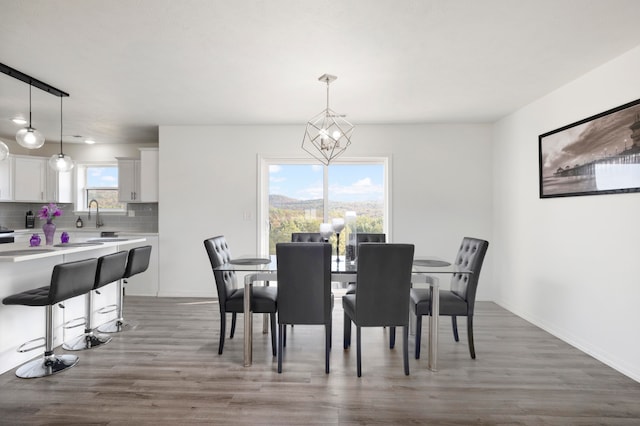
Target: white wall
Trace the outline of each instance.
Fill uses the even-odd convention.
[[[640,46],[496,123],[493,156],[494,171],[493,272],[497,288],[495,300],[508,309],[640,382],[640,341],[638,337],[638,301],[640,297],[640,284],[636,270],[640,256],[638,216],[640,209],[640,193],[543,199],[538,197],[538,135],[555,129],[639,98]]]
[[[255,253],[257,245],[257,155],[307,158],[307,154],[300,148],[304,129],[302,124],[295,126],[260,126],[160,127],[160,194],[159,212],[160,254],[160,296],[215,296],[215,285],[203,244],[205,238],[221,234],[226,236],[235,255]],[[463,125],[361,125],[356,127],[352,143],[345,156],[392,155],[392,219],[390,231],[395,242],[415,242],[417,254],[434,254],[453,259],[463,236],[470,235],[491,240],[491,125],[470,124]],[[492,299],[491,246],[482,273],[478,299]],[[251,212],[251,220],[243,220],[244,212]]]

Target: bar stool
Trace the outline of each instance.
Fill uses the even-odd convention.
[[[127,251],[121,251],[116,253],[101,256],[98,261],[94,284],[92,290],[99,294],[99,289],[106,285],[119,280],[123,278],[125,272],[127,257]],[[93,304],[93,292],[91,291],[86,294],[86,308],[85,329],[84,333],[63,344],[63,348],[67,350],[84,350],[93,348],[108,343],[112,337],[95,332],[92,324]]]
[[[18,352],[26,352],[44,347],[45,351],[43,358],[34,359],[20,366],[16,371],[16,376],[23,378],[33,378],[49,376],[74,366],[78,361],[78,357],[74,355],[55,355],[53,349],[53,306],[71,298],[88,293],[92,288],[94,283],[98,259],[93,258],[79,261],[63,263],[54,266],[50,285],[11,295],[3,299],[3,305],[45,306],[46,310],[45,321],[45,336],[25,343],[18,348]],[[25,349],[26,346],[39,340],[45,340],[43,345]]]
[[[122,282],[127,283],[126,279],[143,272],[147,270],[149,265],[150,257],[152,246],[148,245],[129,249],[125,272],[121,280],[118,281],[118,288],[116,308],[117,310],[117,318],[98,327],[97,330],[104,333],[114,333],[124,331],[132,328],[131,324],[125,322],[123,316],[123,289]]]

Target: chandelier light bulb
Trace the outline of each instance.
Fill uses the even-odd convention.
[[[58,172],[68,172],[74,168],[75,164],[70,156],[63,154],[53,154],[49,160],[49,164],[50,168]]]
[[[43,146],[45,141],[44,136],[40,132],[35,129],[31,127],[27,127],[19,130],[16,134],[16,140],[18,144],[25,148],[30,149],[37,149]]]

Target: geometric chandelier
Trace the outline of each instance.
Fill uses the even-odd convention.
[[[317,79],[327,84],[327,99],[326,108],[321,112],[312,118],[307,124],[302,144],[302,148],[322,163],[328,166],[330,162],[342,154],[351,143],[351,137],[355,127],[343,117],[346,115],[339,115],[329,108],[329,86],[331,82],[337,79],[337,77],[329,74],[324,74]]]

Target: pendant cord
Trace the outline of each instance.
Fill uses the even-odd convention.
[[[60,155],[64,157],[62,144],[63,134],[63,99],[64,98],[60,97],[60,101],[61,105],[60,110]]]
[[[30,83],[29,86],[29,128],[32,128],[32,98],[31,89],[32,87]]]

